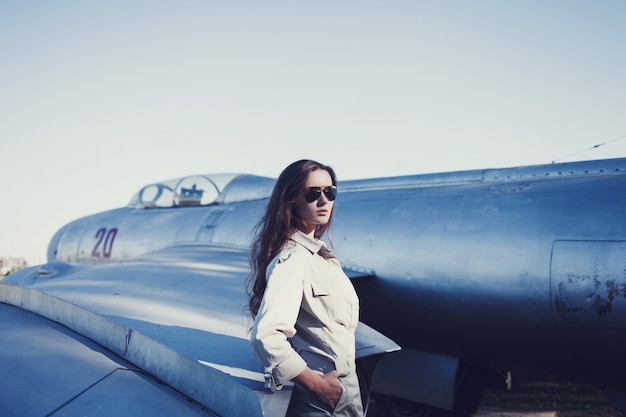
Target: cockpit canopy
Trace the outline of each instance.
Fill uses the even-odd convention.
[[[213,204],[228,203],[266,198],[271,194],[275,180],[271,178],[244,174],[206,174],[202,175],[193,175],[146,185],[134,195],[127,207],[132,208],[165,208],[189,206],[204,206]]]

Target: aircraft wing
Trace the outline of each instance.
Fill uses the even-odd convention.
[[[43,350],[35,349],[37,355],[44,354],[48,331],[59,333],[80,351],[95,352],[105,349],[93,348],[91,340],[115,354],[103,352],[100,359],[86,359],[86,365],[74,358],[83,356],[61,343],[53,349],[60,361],[46,360],[34,365],[31,359],[17,362],[23,353],[21,344],[3,344],[0,366],[7,369],[18,368],[17,381],[4,381],[13,388],[4,387],[0,395],[12,395],[11,403],[0,401],[0,415],[49,415],[52,411],[81,409],[96,393],[113,405],[126,393],[132,392],[136,401],[123,407],[144,407],[148,397],[141,395],[142,390],[167,389],[142,374],[146,372],[179,392],[178,396],[172,393],[171,407],[178,406],[184,396],[199,405],[198,413],[206,413],[206,408],[219,415],[237,416],[284,415],[290,398],[291,386],[277,393],[266,393],[263,370],[249,348],[248,333],[251,323],[244,310],[247,298],[243,286],[249,270],[247,250],[190,245],[166,248],[132,260],[102,264],[71,264],[58,261],[12,273],[0,286],[0,302],[17,306],[57,322],[87,337],[90,341],[76,335],[64,336],[69,331],[54,324],[38,322],[29,334]],[[132,379],[132,384],[104,394],[95,389],[76,387],[64,389],[35,411],[22,413],[34,404],[15,391],[40,391],[31,384],[40,385],[41,391],[50,392],[46,387],[59,387],[65,380],[61,368],[85,369],[86,374],[93,367],[99,369],[88,381],[113,378],[108,374],[134,375],[116,378]],[[361,323],[358,333],[358,356],[365,356],[396,350],[399,346]],[[17,323],[21,326],[32,318],[10,318],[27,314],[5,306],[0,312],[2,323]],[[152,416],[180,414],[160,406],[148,413]],[[17,337],[20,332],[15,327],[1,329],[0,337]]]
[[[97,342],[194,400],[221,415],[261,416],[260,401],[264,401],[263,371],[249,349],[247,335],[248,323],[243,311],[244,301],[243,281],[247,273],[247,256],[243,251],[202,247],[178,247],[168,249],[126,262],[92,265],[75,265],[56,261],[14,274],[3,281],[20,286],[2,285],[3,301],[20,306],[59,322]],[[271,396],[275,403],[286,394]]]
[[[191,402],[178,392],[147,375],[138,368],[105,348],[57,323],[16,307],[0,303],[0,398],[0,414],[5,417],[42,416],[70,416],[87,415],[95,417],[106,417],[114,415],[159,416],[183,415],[188,416],[205,416],[214,414],[207,412],[205,408]]]

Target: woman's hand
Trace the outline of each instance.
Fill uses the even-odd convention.
[[[337,404],[343,392],[343,388],[339,380],[337,371],[334,370],[322,376],[322,378],[326,384],[322,384],[321,390],[317,393],[324,403],[330,407],[330,410],[333,410]]]
[[[317,394],[322,402],[329,407],[329,410],[333,410],[337,404],[343,392],[343,388],[339,380],[338,374],[336,370],[334,370],[322,376],[314,372],[308,367],[294,379],[299,383],[304,386],[309,390]]]

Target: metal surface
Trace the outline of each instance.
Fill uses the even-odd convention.
[[[626,220],[626,164],[622,160],[607,162],[605,172],[554,177],[546,173],[533,180],[527,179],[522,183],[488,181],[420,188],[345,193],[337,210],[337,227],[333,232],[339,256],[345,264],[375,270],[376,279],[355,280],[363,306],[362,320],[380,329],[403,346],[460,357],[481,366],[593,378],[621,384],[626,367],[608,359],[616,360],[626,335],[613,331],[626,321],[626,277],[623,266],[626,259]]]
[[[191,402],[181,394],[147,376],[123,359],[86,338],[58,324],[15,307],[0,303],[0,376],[0,414],[4,417],[45,416],[71,416],[84,415],[95,416],[128,415],[131,410],[133,416],[210,416],[206,410]]]

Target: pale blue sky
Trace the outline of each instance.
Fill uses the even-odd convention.
[[[136,191],[146,183],[197,173],[244,172],[275,176],[294,159],[313,158],[334,166],[341,179],[374,177],[546,163],[626,135],[626,1],[556,1],[263,1],[14,1],[0,0],[0,131],[2,202],[0,206],[0,256],[25,256],[33,263],[44,262],[47,243],[56,230],[74,218],[125,205]],[[563,161],[626,157],[626,139],[620,139]]]

